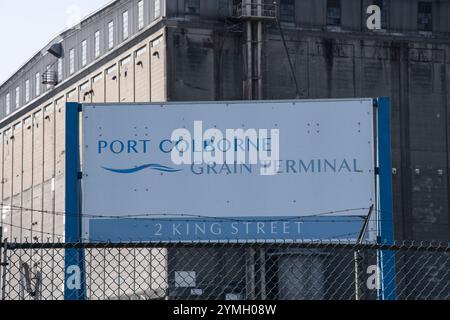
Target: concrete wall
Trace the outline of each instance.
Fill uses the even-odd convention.
[[[243,68],[240,39],[232,35],[224,33],[217,33],[210,29],[191,29],[180,27],[182,28],[172,28],[168,35],[170,46],[168,50],[168,92],[168,99],[175,101],[202,101],[227,100],[237,100],[242,99],[242,72]]]
[[[448,90],[449,62],[447,58],[450,52],[449,42],[445,39],[437,40],[420,39],[406,36],[399,37],[386,34],[369,35],[347,34],[323,31],[301,31],[286,27],[287,46],[293,63],[302,98],[339,98],[389,96],[392,101],[393,165],[395,169],[394,179],[396,239],[429,239],[450,240],[448,204],[449,200],[448,169]],[[229,100],[242,99],[242,42],[242,33],[223,33],[221,29],[207,28],[189,28],[187,23],[179,23],[169,28],[168,37],[168,78],[168,100]],[[295,86],[282,42],[277,28],[267,28],[263,51],[264,99],[291,99],[296,97]]]
[[[200,0],[199,15],[188,15],[185,11],[186,0],[174,0],[167,1],[166,16],[190,21],[228,19],[233,16],[233,4],[237,4],[243,2],[238,0],[219,0],[215,1],[205,0]],[[419,0],[384,0],[383,2],[386,18],[386,29],[393,32],[412,33],[417,33],[417,24],[418,4]],[[295,21],[293,24],[303,28],[309,28],[322,29],[326,28],[326,20],[327,0],[303,0],[299,1],[295,1]],[[341,30],[360,32],[361,31],[367,32],[366,21],[368,16],[366,12],[368,6],[376,2],[372,0],[341,0]],[[449,26],[450,0],[433,0],[433,33],[449,34],[450,30]],[[273,0],[264,0],[263,2],[267,4],[272,4]],[[283,0],[277,2],[283,4]]]

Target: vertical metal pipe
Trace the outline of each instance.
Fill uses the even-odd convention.
[[[246,99],[248,100],[252,100],[253,98],[253,64],[252,43],[252,22],[247,20],[246,25],[246,33],[247,39],[246,43],[247,57],[247,63],[246,86]]]
[[[45,194],[44,186],[45,178],[45,165],[44,167],[45,159],[46,146],[45,139],[45,133],[46,135],[45,126],[45,109],[43,106],[42,110],[38,111],[41,113],[40,121],[41,119],[41,142],[42,140],[41,146],[42,152],[40,161],[41,161],[41,179],[40,183],[41,185],[41,202],[40,209],[42,210],[41,214],[41,240],[43,244],[45,237],[45,232],[44,228],[45,224],[45,213],[44,215],[45,208],[45,204],[44,200]],[[41,251],[40,259],[43,260],[43,256]]]
[[[21,121],[21,148],[20,152],[21,152],[20,158],[21,164],[20,187],[20,219],[21,235],[20,240],[21,238],[21,242],[23,242],[23,234],[22,234],[24,229],[23,226],[23,217],[24,211],[23,194],[24,190],[23,185],[24,178],[23,180],[24,164],[24,134],[25,124],[23,118]],[[25,226],[25,230],[27,227],[29,226]]]
[[[257,62],[257,89],[258,93],[257,96],[258,100],[262,100],[263,99],[262,88],[262,53],[263,37],[263,33],[262,28],[263,30],[263,25],[261,21],[259,21],[258,24],[258,29],[257,33],[258,33],[257,54]]]
[[[31,225],[30,230],[30,241],[33,242],[34,226],[34,193],[35,195],[34,186],[34,175],[35,167],[34,169],[35,163],[34,159],[35,147],[35,113],[32,113],[31,116],[31,150],[31,188],[30,193],[31,191],[30,200],[30,209],[31,211],[30,216],[30,221]],[[32,258],[32,253],[30,256],[30,261]]]
[[[253,100],[253,62],[252,43],[253,39],[252,34],[252,23],[250,19],[246,22],[246,43],[245,47],[247,59],[246,68],[245,73],[246,71],[246,79],[244,87],[244,98],[247,100]],[[243,15],[249,17],[252,13],[252,0],[244,0],[245,7]]]
[[[56,115],[57,105],[57,101],[58,100],[54,99],[53,104],[53,114],[52,118],[53,124],[52,128],[53,132],[52,143],[53,152],[52,157],[52,176],[51,183],[52,191],[51,189],[52,195],[52,203],[53,221],[52,232],[53,233],[52,238],[54,243],[56,240],[56,228],[59,218],[56,214],[56,138],[57,134],[56,129],[56,123],[57,119]],[[55,274],[53,271],[51,275],[52,287],[52,299],[54,299],[54,294],[57,289],[55,289]],[[55,270],[55,259],[52,259],[52,270]],[[52,254],[54,257],[55,250],[52,250]],[[92,90],[92,83],[91,88]]]
[[[56,236],[57,218],[58,216],[55,214],[56,210],[56,160],[57,156],[56,151],[56,138],[57,134],[56,127],[56,123],[57,119],[56,115],[57,105],[57,101],[56,98],[53,102],[53,110],[52,123],[53,121],[52,129],[53,133],[52,142],[52,147],[53,151],[52,158],[52,177],[51,181],[52,193],[52,202],[53,220],[52,233],[53,233],[52,237],[54,242],[56,241]],[[92,90],[92,85],[91,88]]]
[[[244,11],[243,15],[249,17],[247,16],[251,16],[252,10],[252,1],[254,0],[243,0],[245,4],[245,13]]]
[[[262,55],[263,33],[263,23],[260,19],[257,24],[257,98],[258,100],[262,100],[263,96],[262,95]],[[261,0],[257,0],[257,6],[258,16],[261,17],[263,16],[263,1]]]
[[[14,140],[14,136],[15,132],[14,125],[12,125],[11,128],[11,135],[9,138],[11,145],[10,149],[11,151],[11,156],[10,160],[11,162],[11,171],[7,174],[9,174],[11,183],[10,186],[10,197],[9,201],[10,205],[10,239],[15,240],[13,239],[17,240],[17,236],[14,235],[13,231],[16,227],[14,223],[13,217],[15,213],[16,209],[15,207],[14,209],[14,200],[13,202],[14,196],[14,167],[15,169],[14,163],[15,159],[14,154],[14,146],[15,148]]]

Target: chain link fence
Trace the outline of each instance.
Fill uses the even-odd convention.
[[[2,245],[1,264],[1,295],[3,300],[64,300],[65,256],[69,250],[77,250],[83,253],[84,261],[80,284],[89,300],[151,300],[155,299],[182,300],[375,300],[383,289],[380,279],[381,273],[390,274],[393,278],[397,298],[402,300],[419,299],[448,300],[450,296],[450,248],[448,243],[412,243],[390,246],[371,244],[361,244],[325,242],[259,243],[155,243],[113,244],[66,244],[62,243],[30,244],[6,243]],[[391,252],[388,270],[379,271],[380,252]]]

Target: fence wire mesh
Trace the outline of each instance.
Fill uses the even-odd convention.
[[[375,300],[382,290],[381,273],[393,275],[397,298],[402,300],[419,299],[449,300],[450,296],[450,248],[448,243],[418,244],[411,243],[391,246],[366,244],[312,242],[274,243],[188,243],[80,244],[50,243],[41,244],[4,243],[2,247],[1,294],[4,300],[64,300],[65,256],[69,250],[83,252],[83,269],[79,281],[89,300],[260,300]],[[390,252],[389,268],[380,270],[378,261],[381,252]]]

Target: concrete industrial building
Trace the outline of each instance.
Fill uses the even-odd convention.
[[[5,237],[22,241],[46,241],[64,235],[64,196],[64,106],[66,102],[142,102],[314,98],[342,98],[388,96],[392,98],[393,146],[393,168],[396,239],[450,240],[449,211],[450,196],[449,187],[449,101],[450,11],[450,0],[423,1],[411,0],[279,0],[278,4],[264,0],[243,1],[223,0],[117,0],[91,15],[74,27],[61,33],[0,86],[0,138],[2,217]],[[366,27],[366,9],[371,3],[382,7],[382,29],[373,31]]]

